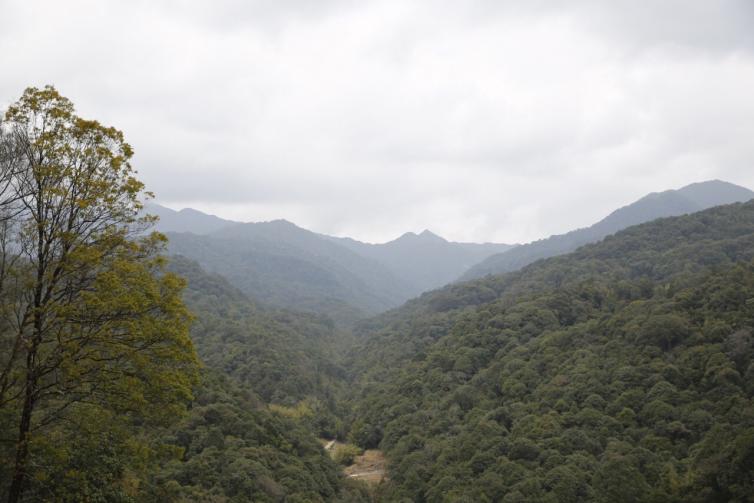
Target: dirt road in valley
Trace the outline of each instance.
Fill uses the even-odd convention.
[[[385,479],[386,467],[386,461],[382,451],[376,450],[366,450],[361,456],[357,456],[351,466],[345,468],[344,471],[347,477],[365,481],[371,484],[377,484],[381,482]]]
[[[355,457],[353,464],[343,469],[344,473],[347,477],[364,481],[370,484],[378,484],[386,479],[386,461],[382,451],[374,449],[372,450],[367,450],[361,455]],[[337,447],[345,444],[332,440],[325,440],[321,440],[326,451],[332,455]]]

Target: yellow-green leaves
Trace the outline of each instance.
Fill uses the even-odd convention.
[[[92,451],[89,469],[98,474],[97,456],[112,456],[79,435],[85,426],[92,434],[122,442],[146,424],[175,422],[191,399],[192,385],[197,381],[198,363],[188,332],[192,317],[180,300],[185,281],[163,270],[164,235],[142,233],[154,220],[139,217],[143,187],[129,162],[134,152],[119,130],[76,116],[72,103],[49,86],[42,89],[30,88],[8,110],[2,123],[2,140],[16,158],[0,157],[0,216],[5,217],[0,249],[0,330],[0,401],[3,422],[14,423],[7,440],[15,449],[0,452],[3,465],[13,467],[8,481],[10,501],[19,501],[25,489],[44,485],[46,491],[54,491],[54,480],[62,487],[94,487],[89,473],[80,467],[60,474],[45,464],[72,458],[64,443],[74,440]],[[101,475],[114,484],[126,485],[127,462]],[[42,446],[51,431],[58,435],[63,453]],[[128,450],[122,445],[112,447],[117,452]]]

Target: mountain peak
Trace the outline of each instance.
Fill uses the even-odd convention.
[[[426,240],[430,240],[446,242],[447,240],[436,234],[427,229],[424,229],[419,235],[419,237],[424,239]]]
[[[411,241],[428,242],[447,243],[447,240],[436,234],[426,229],[419,233],[409,232],[408,231],[392,242],[409,242]]]
[[[664,217],[676,216],[695,212],[716,206],[748,201],[754,198],[754,191],[719,179],[689,184],[679,189],[651,193],[628,205],[617,209],[592,226],[557,235],[494,255],[477,264],[464,274],[461,279],[465,280],[481,277],[487,274],[498,274],[519,269],[537,260],[570,252],[585,244],[598,241],[609,235],[631,226]]]
[[[174,210],[151,201],[145,204],[143,213],[157,216],[159,219],[154,229],[164,232],[190,232],[196,234],[208,234],[223,228],[238,224],[238,222],[223,219],[214,215],[207,214],[192,208],[184,208],[178,211]]]
[[[285,219],[275,219],[264,223],[282,227],[297,227],[298,229],[298,226],[292,222]]]
[[[732,202],[744,202],[754,198],[754,192],[744,187],[739,186],[729,182],[716,179],[702,182],[693,183],[676,190],[677,193],[691,200],[702,208],[706,208],[723,204],[728,204]]]

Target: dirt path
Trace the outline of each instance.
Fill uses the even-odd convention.
[[[343,469],[347,477],[365,481],[371,484],[377,484],[386,479],[386,461],[382,452],[378,450],[366,450],[363,455],[356,457],[353,464]]]
[[[386,461],[382,451],[374,449],[372,450],[367,450],[361,455],[355,458],[353,464],[344,468],[343,472],[349,478],[365,481],[370,484],[378,484],[386,479]],[[343,444],[335,440],[319,439],[326,451],[332,456],[337,448]]]

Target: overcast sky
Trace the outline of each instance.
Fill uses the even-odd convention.
[[[75,103],[80,114],[123,130],[136,152],[134,165],[162,204],[175,208],[189,206],[237,220],[254,221],[284,218],[316,231],[380,242],[424,227],[453,240],[523,242],[594,223],[614,209],[649,193],[715,177],[754,188],[754,4],[751,0],[585,1],[247,1],[80,1],[0,0],[0,108],[19,97],[25,86],[53,84]]]

